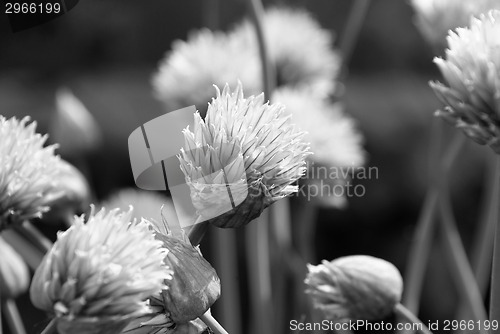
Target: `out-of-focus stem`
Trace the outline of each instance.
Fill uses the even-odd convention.
[[[258,220],[253,220],[246,228],[245,233],[245,241],[247,253],[247,261],[250,291],[250,319],[249,323],[255,326],[250,332],[265,334],[270,334],[275,331],[271,293],[271,284],[269,254],[269,218],[270,212],[268,207],[261,215]]]
[[[57,334],[56,322],[56,318],[53,318],[46,327],[40,334]]]
[[[428,190],[422,211],[418,221],[413,241],[410,250],[408,265],[405,275],[405,279],[406,287],[403,302],[410,311],[414,313],[418,313],[420,296],[422,288],[425,271],[432,243],[433,225],[437,211],[441,188],[439,183],[446,182],[447,174],[466,138],[461,134],[457,134],[448,148],[443,158],[436,169],[436,174],[432,183]]]
[[[219,277],[224,286],[224,297],[219,299],[216,306],[221,310],[219,318],[229,332],[242,333],[241,323],[240,299],[240,289],[237,278],[238,274],[238,268],[236,230],[232,228],[226,229],[217,228],[212,231],[213,240],[212,245],[214,254],[213,259],[213,264],[217,271]]]
[[[490,305],[490,321],[496,320],[500,322],[500,224],[497,219],[496,226],[495,236],[494,243],[493,260],[492,269],[491,290]],[[497,156],[496,173],[493,182],[500,183],[500,156]],[[500,201],[500,197],[495,198],[496,207],[491,208],[494,210],[499,210],[498,204]],[[498,197],[498,192],[496,192],[496,193]]]
[[[204,222],[200,223],[195,223],[191,228],[188,233],[188,237],[190,241],[193,246],[196,246],[200,244],[209,226],[208,220]]]
[[[5,317],[6,322],[10,329],[12,334],[27,334],[24,326],[18,309],[13,299],[8,299],[4,301],[3,309],[3,313]]]
[[[266,99],[270,99],[274,87],[275,75],[273,65],[270,60],[266,41],[263,29],[262,20],[263,15],[264,17],[264,9],[262,4],[260,0],[248,0],[249,9],[254,28],[258,42],[259,48],[259,53],[262,69],[262,74],[263,86],[264,94]]]
[[[340,44],[340,50],[343,60],[343,69],[344,73],[348,66],[362,27],[370,4],[370,0],[355,0],[352,5],[347,22],[341,37]]]
[[[475,320],[479,320],[482,324],[487,318],[487,315],[479,289],[470,265],[463,245],[459,234],[453,214],[449,196],[445,191],[442,191],[440,201],[440,220],[442,228],[442,235],[444,239],[444,245],[448,256],[452,271],[452,275],[456,282],[459,293],[462,299],[467,301]],[[488,334],[480,325],[478,329],[480,333]]]
[[[486,195],[484,197],[479,220],[479,225],[475,234],[471,254],[471,265],[474,272],[479,289],[484,300],[486,295],[491,276],[491,268],[493,252],[493,245],[495,233],[495,227],[499,217],[497,208],[500,196],[500,186],[498,182],[492,182],[495,178],[494,174],[498,173],[498,168],[496,164],[496,157],[491,157],[487,162],[488,166],[488,170],[484,178],[485,184],[484,186]],[[466,301],[462,301],[454,319],[468,319],[469,312],[467,308]],[[487,152],[489,158],[491,153]]]
[[[427,327],[419,318],[415,316],[413,312],[412,312],[402,305],[402,304],[398,303],[395,307],[393,312],[408,322],[412,324],[418,324],[420,328],[419,328],[418,332],[425,334],[432,334],[432,333]]]
[[[211,329],[213,333],[218,334],[228,334],[228,333],[218,322],[211,314],[208,310],[204,315],[200,316],[200,319]]]
[[[20,231],[16,231],[13,229],[3,230],[2,235],[4,239],[24,260],[30,268],[31,270],[35,271],[38,267],[44,257],[44,253],[36,247],[31,243],[27,241],[25,237],[22,236]]]
[[[52,247],[52,242],[46,237],[34,226],[30,222],[26,221],[19,225],[15,225],[15,228],[22,234],[41,251],[46,254]]]
[[[203,22],[206,27],[213,30],[219,29],[219,13],[220,1],[222,0],[203,0],[202,2],[203,18]]]

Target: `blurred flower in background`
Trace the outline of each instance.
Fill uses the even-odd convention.
[[[195,114],[195,127],[192,133],[189,128],[184,131],[186,146],[182,149],[180,158],[181,166],[191,191],[193,203],[199,215],[203,217],[213,217],[214,206],[221,206],[227,195],[226,185],[236,190],[234,202],[240,205],[210,221],[218,227],[234,227],[246,224],[260,215],[263,210],[277,200],[298,191],[297,186],[290,185],[305,173],[305,159],[310,153],[307,144],[303,141],[304,133],[298,130],[289,116],[285,114],[283,104],[264,104],[264,94],[244,98],[242,84],[232,92],[227,84],[221,94],[217,87],[217,96],[209,106],[206,119],[202,120],[199,114]],[[238,202],[247,194],[242,203]]]
[[[19,223],[26,219],[41,217],[42,213],[48,211],[51,203],[64,195],[64,191],[60,188],[60,177],[67,169],[67,165],[62,162],[59,157],[55,155],[55,145],[44,147],[47,137],[35,132],[36,122],[27,125],[29,117],[19,120],[15,118],[7,119],[0,115],[0,231],[12,224]]]
[[[150,312],[145,302],[150,295],[157,292],[164,287],[164,280],[170,278],[170,272],[163,262],[165,251],[150,229],[150,225],[145,222],[131,221],[132,211],[121,212],[117,209],[108,212],[104,209],[96,213],[92,211],[85,225],[83,216],[76,218],[74,224],[66,231],[59,234],[58,239],[36,271],[30,290],[31,300],[35,306],[56,316],[59,333],[119,333],[133,317],[137,317]]]
[[[500,49],[500,11],[494,10],[479,17],[471,19],[470,27],[457,29],[455,33],[451,31],[447,39],[449,47],[446,51],[445,59],[435,57],[435,61],[449,86],[436,82],[431,82],[431,86],[438,97],[446,105],[444,109],[437,111],[436,115],[444,119],[459,128],[468,136],[476,142],[482,145],[488,145],[498,154],[500,154]]]
[[[284,86],[298,88],[307,88],[319,95],[329,95],[336,90],[335,81],[341,65],[340,55],[333,50],[333,43],[334,37],[330,31],[322,28],[310,13],[302,9],[292,9],[284,7],[268,8],[263,17],[263,28],[269,50],[269,58],[276,68],[277,82],[277,87]],[[258,50],[254,29],[251,22],[247,21],[237,26],[234,31],[237,39],[246,40],[251,50]],[[255,51],[255,57],[259,54]]]
[[[437,50],[441,50],[445,45],[448,31],[454,29],[468,25],[471,16],[476,16],[482,13],[486,13],[489,9],[500,9],[500,1],[496,0],[412,0],[411,3],[416,13],[416,24],[420,31],[430,44],[434,46]]]
[[[333,103],[322,97],[316,95],[310,89],[304,88],[300,89],[283,87],[276,90],[273,96],[273,100],[286,106],[285,113],[293,115],[293,120],[306,134],[304,138],[310,144],[311,150],[315,153],[308,158],[312,163],[307,165],[310,169],[327,170],[328,172],[323,173],[311,171],[303,181],[315,185],[318,189],[322,189],[322,184],[328,184],[330,189],[334,189],[335,185],[343,185],[347,180],[341,177],[346,173],[334,173],[338,178],[330,178],[332,168],[346,168],[350,169],[364,165],[365,156],[362,146],[363,138],[356,128],[355,121],[346,115],[340,102]],[[332,191],[317,197],[322,205],[341,207],[346,204],[345,191],[338,195]]]
[[[52,119],[50,131],[53,140],[59,144],[59,152],[65,157],[71,157],[80,155],[96,149],[99,147],[102,141],[102,136],[99,125],[93,116],[79,99],[66,87],[62,87],[56,93],[56,111]]]
[[[192,105],[204,110],[213,95],[213,85],[222,86],[227,83],[233,86],[237,84],[238,80],[242,82],[248,90],[256,93],[260,84],[258,75],[259,69],[257,50],[250,49],[246,42],[234,34],[227,34],[223,32],[213,32],[207,29],[203,29],[191,34],[187,41],[178,40],[173,43],[172,48],[161,63],[158,71],[153,78],[153,85],[157,96],[169,111]]]
[[[21,257],[5,240],[0,237],[0,252],[2,260],[0,263],[0,295],[3,298],[14,298],[23,293],[28,289],[30,281],[30,274],[27,265]]]
[[[320,310],[326,319],[335,321],[358,320],[380,320],[389,315],[401,298],[403,286],[402,278],[397,268],[387,261],[374,257],[361,255],[338,258],[330,262],[323,260],[321,264],[316,266],[308,265],[309,272],[305,280],[307,286],[306,293],[311,297],[314,307]]]

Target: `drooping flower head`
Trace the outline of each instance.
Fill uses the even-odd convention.
[[[431,86],[438,97],[445,104],[445,108],[436,112],[436,115],[443,118],[450,123],[461,129],[464,133],[476,142],[482,145],[488,145],[498,154],[500,154],[500,11],[494,10],[487,14],[471,19],[470,28],[459,28],[454,32],[450,32],[447,40],[449,47],[446,51],[446,59],[438,58],[434,59],[449,86],[436,82],[431,82]]]
[[[35,273],[30,291],[32,301],[35,306],[56,316],[59,333],[119,333],[133,317],[137,317],[150,312],[145,302],[148,297],[164,288],[164,280],[171,278],[169,269],[163,262],[166,252],[160,241],[156,240],[149,224],[144,221],[131,221],[132,210],[121,212],[117,209],[108,212],[104,209],[96,213],[92,212],[86,225],[83,216],[76,218],[74,224],[66,231],[58,234],[58,239]]]
[[[359,320],[380,320],[389,315],[401,298],[403,285],[402,278],[396,267],[387,261],[369,256],[359,255],[338,258],[330,262],[323,260],[321,264],[316,266],[308,265],[309,272],[305,280],[307,286],[306,293],[311,297],[314,307],[322,311],[326,319],[334,321]]]
[[[485,13],[491,9],[500,9],[500,2],[497,0],[412,0],[411,2],[416,13],[416,23],[421,32],[429,43],[440,49],[445,45],[445,41],[449,31],[457,28],[466,26],[469,23],[471,16],[476,16],[482,13]]]
[[[221,93],[217,87],[217,96],[209,106],[206,119],[202,119],[197,112],[194,116],[194,127],[192,132],[188,127],[184,132],[186,143],[180,154],[181,168],[186,177],[186,181],[190,188],[193,203],[199,215],[207,220],[213,218],[211,222],[218,226],[225,227],[241,226],[259,216],[262,210],[277,200],[297,191],[297,186],[292,185],[305,171],[305,157],[310,154],[308,146],[303,140],[304,133],[298,130],[292,122],[289,115],[284,114],[284,105],[264,103],[264,95],[245,97],[240,83],[233,93],[227,84]]]
[[[13,118],[7,119],[0,115],[0,231],[12,224],[18,223],[25,219],[40,217],[42,213],[48,211],[50,203],[64,195],[62,190],[58,189],[58,176],[67,168],[54,153],[55,145],[44,147],[47,137],[36,133],[36,122],[29,123],[29,116],[20,120]]]
[[[235,38],[234,34],[227,34],[223,32],[213,32],[207,29],[203,29],[191,34],[187,41],[178,40],[173,43],[172,49],[165,57],[160,64],[158,72],[153,76],[153,86],[157,96],[166,106],[168,110],[174,110],[193,104],[200,108],[204,108],[211,99],[213,92],[213,84],[221,86],[227,83],[235,86],[240,79],[245,86],[256,90],[259,85],[259,65],[256,51],[249,50],[245,40]]]
[[[277,87],[284,86],[298,88],[309,88],[320,94],[327,95],[335,91],[335,80],[339,72],[341,61],[340,56],[334,51],[333,46],[334,37],[331,31],[322,28],[318,21],[308,12],[303,9],[294,9],[283,7],[275,7],[265,11],[262,24],[269,51],[270,60],[276,67]],[[258,56],[258,48],[254,30],[250,21],[246,21],[235,28],[235,38],[246,40],[254,55]]]

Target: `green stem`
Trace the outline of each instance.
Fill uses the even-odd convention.
[[[370,4],[370,0],[355,0],[352,5],[346,25],[344,29],[340,43],[340,51],[343,58],[343,74],[346,71],[348,66],[355,47],[368,10]]]
[[[414,237],[409,253],[408,267],[405,274],[405,279],[406,287],[403,302],[410,311],[414,313],[418,313],[420,296],[422,288],[425,271],[432,244],[432,238],[434,229],[433,224],[437,212],[440,193],[440,183],[445,182],[448,172],[465,141],[465,137],[461,134],[457,134],[448,148],[437,169],[434,182],[430,186],[426,195],[425,201],[418,221]]]
[[[228,333],[217,321],[211,314],[209,310],[206,313],[201,316],[200,317],[201,320],[211,329],[213,333],[218,334],[228,334]]]
[[[27,334],[24,326],[18,309],[13,299],[7,299],[3,305],[3,313],[5,317],[7,323],[10,329],[12,334]]]
[[[500,225],[498,221],[496,223],[496,227],[494,243],[493,259],[492,270],[491,291],[490,304],[490,321],[496,320],[500,322]],[[500,156],[497,156],[496,173],[493,182],[498,184],[500,181]],[[498,203],[495,209],[498,210]],[[497,198],[496,204],[500,200]]]
[[[404,319],[408,322],[408,323],[416,325],[415,324],[419,325],[419,329],[418,332],[425,334],[432,334],[432,333],[427,327],[419,318],[414,315],[414,313],[409,310],[402,305],[403,304],[398,303],[395,307],[394,309],[394,313]]]
[[[487,315],[479,289],[469,262],[457,228],[448,194],[442,190],[440,202],[441,225],[443,229],[442,234],[445,248],[450,259],[449,263],[453,272],[453,277],[456,281],[458,290],[463,300],[467,300],[474,318],[482,322],[487,319]],[[480,333],[487,334],[482,327]]]
[[[275,76],[274,69],[270,61],[268,50],[263,28],[262,19],[264,15],[264,9],[262,4],[260,0],[247,0],[251,17],[256,35],[259,47],[259,55],[261,63],[262,69],[262,74],[263,86],[264,94],[266,99],[270,99],[272,92],[274,88],[274,84]]]

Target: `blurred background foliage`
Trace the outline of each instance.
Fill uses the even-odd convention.
[[[103,142],[98,150],[83,156],[64,156],[71,161],[82,167],[100,200],[120,188],[133,185],[127,146],[128,135],[141,124],[165,112],[153,96],[149,79],[174,39],[185,39],[189,31],[205,26],[227,29],[242,19],[245,13],[244,1],[204,0],[168,1],[100,0],[83,0],[66,15],[41,26],[13,34],[9,31],[6,17],[0,15],[0,114],[8,117],[29,115],[39,123],[39,132],[46,133],[55,108],[54,95],[57,87],[68,86],[95,116],[103,133]],[[378,168],[378,179],[358,180],[367,190],[363,198],[350,198],[348,207],[344,210],[322,209],[317,219],[316,240],[316,262],[343,255],[364,253],[384,258],[396,264],[403,272],[413,230],[428,182],[429,175],[428,152],[431,144],[429,140],[433,111],[440,105],[427,84],[429,80],[439,78],[437,70],[432,63],[433,53],[414,26],[412,9],[405,0],[378,0],[372,2],[351,60],[348,75],[344,81],[346,109],[357,121],[364,136],[369,165]],[[468,142],[451,177],[453,198],[465,245],[469,245],[482,190],[485,149]],[[441,252],[436,246],[428,270],[428,282],[424,294],[421,319],[451,319],[456,301],[448,272],[440,263]],[[309,10],[322,26],[341,36],[353,0],[303,0],[299,1],[264,1],[265,5],[278,4],[303,7]],[[30,331],[40,327],[44,315],[23,314]],[[213,11],[212,4],[218,4],[218,10]],[[210,250],[204,252],[210,260]]]

